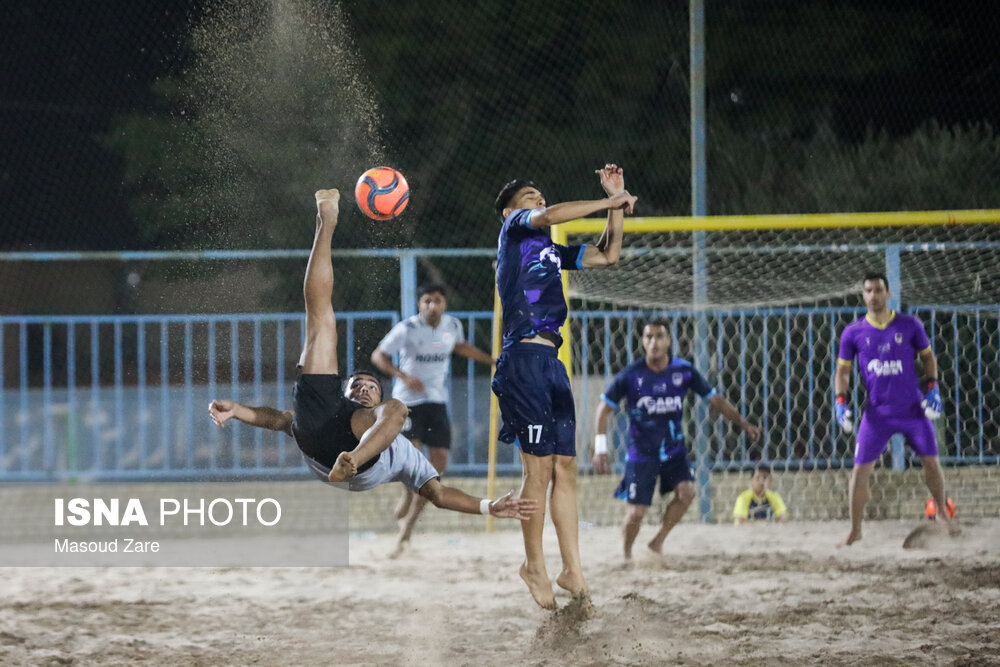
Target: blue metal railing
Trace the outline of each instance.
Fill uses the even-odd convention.
[[[304,329],[302,314],[263,314],[86,316],[0,316],[0,481],[36,481],[78,478],[109,479],[195,478],[308,475],[289,437],[238,424],[216,429],[205,412],[209,399],[225,398],[286,408]],[[761,424],[765,440],[757,446],[718,420],[708,425],[712,469],[745,468],[760,458],[780,467],[849,467],[854,441],[839,432],[832,420],[832,382],[840,331],[861,312],[853,308],[705,310],[713,358],[704,373],[750,419]],[[923,319],[939,357],[939,375],[945,398],[945,418],[937,422],[943,460],[951,464],[997,464],[1000,447],[1000,325],[1000,307],[990,306],[922,306],[910,310]],[[574,351],[580,452],[588,452],[594,401],[614,374],[641,353],[637,336],[645,312],[579,311],[574,313],[574,340],[587,342]],[[482,474],[486,471],[489,376],[486,367],[469,361],[452,376],[452,474]],[[394,311],[338,312],[339,331],[349,353],[341,360],[346,374],[367,363],[372,346],[401,316]],[[488,349],[492,312],[452,312],[463,321],[470,343]],[[687,342],[694,327],[691,311],[656,312],[670,319],[676,354],[690,356]],[[501,447],[500,472],[515,474],[520,468],[514,448]],[[611,439],[621,441],[625,428],[616,428]],[[687,421],[688,436],[699,426]]]

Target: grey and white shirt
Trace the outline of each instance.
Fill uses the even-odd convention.
[[[411,391],[398,377],[393,380],[393,397],[409,406],[427,403],[448,403],[448,393],[446,382],[450,367],[451,358],[455,345],[465,341],[462,324],[458,319],[444,313],[438,326],[432,327],[418,314],[396,324],[379,344],[378,349],[390,356],[399,351],[399,367],[405,374],[417,377],[424,383],[427,392],[421,393]]]

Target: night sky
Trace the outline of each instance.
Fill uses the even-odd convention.
[[[20,0],[6,4],[2,21],[4,38],[0,42],[0,197],[3,213],[0,244],[2,250],[140,248],[141,244],[122,187],[122,159],[103,147],[100,138],[116,113],[150,108],[155,99],[150,86],[159,78],[181,72],[188,63],[189,27],[204,3],[195,1],[157,2],[150,0],[55,0],[44,2]],[[885,103],[855,112],[849,104],[836,110],[841,136],[856,138],[872,127],[903,134],[931,117],[944,124],[987,122],[1000,126],[1000,36],[995,3],[894,2],[827,2],[825,6],[881,11],[921,12],[934,25],[936,38],[928,41],[917,79],[912,73],[901,74],[887,65],[883,76],[870,77],[851,94],[859,99],[882,94]],[[373,11],[393,12],[391,1],[380,11],[365,3],[344,2],[360,27],[375,19]],[[734,95],[753,91],[754,80],[731,82]],[[363,54],[381,47],[359,36],[358,45]],[[708,0],[710,18],[718,8],[713,0]],[[392,109],[388,109],[386,123],[392,131]]]

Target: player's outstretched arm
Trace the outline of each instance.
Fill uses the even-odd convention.
[[[467,340],[454,345],[454,352],[462,356],[477,362],[489,365],[495,365],[495,361],[490,354],[469,343]]]
[[[217,399],[210,402],[209,407],[210,416],[216,425],[222,427],[232,418],[252,426],[275,431],[282,431],[290,435],[293,416],[293,411],[282,411],[269,407],[253,407],[245,406],[235,401],[223,399]]]
[[[512,490],[500,498],[493,501],[473,497],[456,488],[443,485],[438,479],[432,479],[419,489],[419,494],[440,508],[471,514],[489,514],[502,518],[513,518],[521,520],[526,520],[538,510],[538,502],[532,499],[514,498]]]
[[[715,394],[709,400],[712,407],[744,432],[753,441],[759,440],[761,433],[761,429],[755,425],[742,418],[738,411],[726,398],[719,394]]]
[[[531,225],[536,228],[546,227],[571,221],[601,211],[620,208],[631,215],[633,205],[637,199],[626,191],[601,200],[585,200],[559,203],[543,209],[531,216]]]
[[[611,266],[619,261],[623,234],[623,210],[618,208],[608,210],[608,217],[606,226],[596,244],[587,247],[581,264],[586,268],[597,266]],[[599,176],[601,185],[608,196],[614,196],[625,191],[623,172],[622,168],[617,165],[609,163],[604,168],[595,171]]]
[[[370,359],[373,364],[382,372],[391,377],[400,379],[401,382],[411,390],[418,393],[424,393],[426,390],[425,386],[419,378],[407,374],[393,364],[390,356],[385,352],[378,348],[372,352]]]

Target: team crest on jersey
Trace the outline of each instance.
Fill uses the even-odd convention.
[[[903,336],[902,334],[897,332],[894,336],[894,339],[897,344],[902,344],[903,340]]]
[[[553,265],[556,269],[561,269],[561,259],[555,247],[551,246],[547,246],[540,251],[539,260],[540,262]]]
[[[683,373],[672,373],[672,381],[674,385],[680,387],[683,383],[684,377]]]
[[[454,334],[450,333],[443,333],[442,338],[443,344],[449,346],[454,344],[455,338]]]

